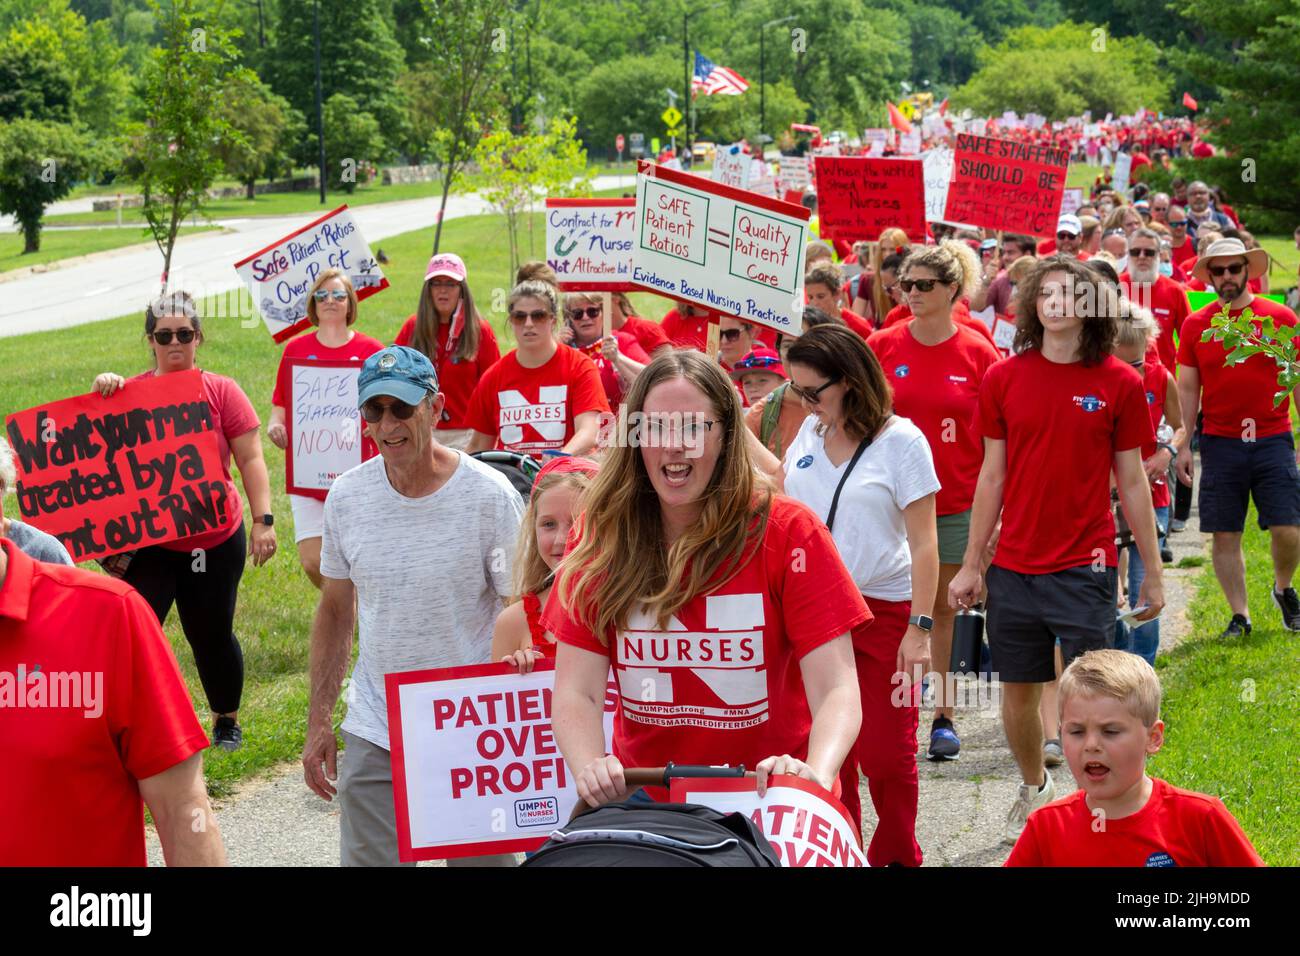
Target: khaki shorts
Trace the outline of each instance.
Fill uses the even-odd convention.
[[[937,531],[939,560],[941,564],[962,564],[968,541],[971,519],[971,508],[964,511],[948,515],[939,516],[936,521]]]

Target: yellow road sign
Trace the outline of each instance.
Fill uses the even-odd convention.
[[[670,106],[661,114],[661,118],[667,127],[675,127],[684,116],[677,108]]]

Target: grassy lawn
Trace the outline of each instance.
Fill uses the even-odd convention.
[[[1211,567],[1207,566],[1198,579],[1196,593],[1188,611],[1193,633],[1171,653],[1156,660],[1164,690],[1162,716],[1166,724],[1166,747],[1149,763],[1150,771],[1174,785],[1219,796],[1238,820],[1265,861],[1274,866],[1300,866],[1300,819],[1293,806],[1300,755],[1295,716],[1300,707],[1300,648],[1296,635],[1281,628],[1280,615],[1271,600],[1272,572],[1268,533],[1258,530],[1252,508],[1244,538],[1253,632],[1248,638],[1228,641],[1217,638],[1231,616]]]
[[[240,590],[236,627],[246,660],[246,683],[240,719],[245,733],[244,749],[234,754],[212,750],[205,761],[209,784],[215,795],[226,795],[237,781],[281,763],[300,759],[308,700],[307,670],[310,627],[316,604],[316,592],[298,567],[288,503],[284,493],[284,455],[263,437],[264,455],[269,466],[280,547],[275,560],[261,568],[247,567]],[[4,405],[7,412],[87,391],[95,375],[107,369],[130,375],[148,367],[148,352],[142,340],[142,315],[135,315],[44,333],[0,339],[0,367],[4,367]],[[497,329],[503,351],[513,348],[513,341],[502,333],[505,323],[503,299],[512,283],[508,263],[508,240],[502,221],[493,215],[451,220],[445,225],[443,248],[460,254],[466,261],[477,306]],[[207,340],[199,353],[202,367],[237,378],[265,422],[280,351],[260,325],[245,330],[237,319],[222,319],[205,325]],[[389,343],[414,309],[432,244],[429,229],[384,239],[383,247],[391,262],[384,268],[392,287],[361,303],[359,329]],[[174,612],[165,626],[202,719],[209,726],[210,717],[188,646]],[[660,317],[670,306],[652,295],[637,296],[649,316]],[[543,255],[544,227],[540,213],[535,216],[535,254]],[[40,355],[59,355],[58,362],[32,361]],[[18,513],[14,498],[6,502],[7,514]],[[526,231],[520,241],[527,255]]]
[[[39,252],[23,255],[23,239],[20,233],[0,232],[0,273],[46,263],[66,258],[146,243],[152,245],[152,239],[145,233],[132,229],[60,229],[42,231]],[[202,226],[197,228],[186,227],[181,230],[181,235],[212,231],[220,228],[215,226]]]

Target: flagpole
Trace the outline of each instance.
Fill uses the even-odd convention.
[[[689,38],[689,21],[692,16],[712,10],[724,5],[723,0],[696,11],[683,10],[683,46],[685,65],[685,85],[683,93],[687,98],[686,103],[686,135],[684,145],[685,152],[689,154],[692,147],[695,119],[694,108],[694,93],[691,82],[693,62],[690,55]]]

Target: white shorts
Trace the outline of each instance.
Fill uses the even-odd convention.
[[[295,543],[311,538],[321,538],[323,534],[324,501],[303,495],[289,494],[294,524]]]

